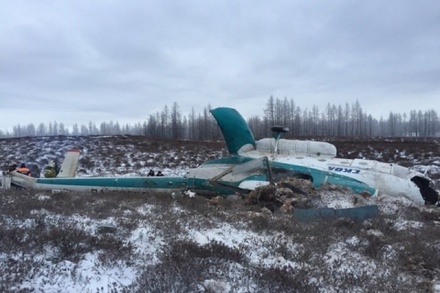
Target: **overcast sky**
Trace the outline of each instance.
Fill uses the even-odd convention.
[[[245,1],[233,0],[211,1],[145,1],[74,0],[68,1],[0,1],[0,130],[11,130],[13,126],[57,122],[69,127],[76,123],[117,121],[121,124],[143,122],[151,114],[177,102],[184,116],[193,109],[200,113],[206,105],[234,107],[247,118],[253,115],[263,116],[263,110],[269,97],[293,99],[298,107],[311,109],[315,104],[323,111],[327,104],[344,105],[359,101],[363,109],[376,118],[387,118],[390,111],[403,114],[413,110],[440,110],[440,1],[409,0],[389,1],[320,0],[312,1]]]

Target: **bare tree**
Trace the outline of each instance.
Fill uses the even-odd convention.
[[[75,123],[72,127],[72,135],[77,136],[79,135],[79,131],[78,124]]]
[[[266,104],[266,108],[264,110],[265,118],[267,119],[268,123],[272,125],[275,124],[275,104],[273,96],[270,96]]]
[[[175,101],[171,109],[171,138],[175,139],[182,138],[182,126],[181,115],[178,104]]]
[[[426,137],[439,135],[440,124],[437,112],[432,109],[423,112],[419,110],[411,110],[408,117],[406,113],[391,113],[386,120],[381,116],[379,121],[363,110],[358,100],[350,106],[347,102],[345,106],[328,104],[322,113],[316,104],[309,110],[298,107],[293,100],[286,97],[282,100],[270,95],[264,109],[264,114],[262,118],[254,115],[247,120],[256,137],[267,137],[271,135],[270,128],[276,124],[289,127],[291,136],[314,136],[318,135],[335,136],[408,136]],[[204,108],[202,113],[196,113],[193,107],[188,118],[181,113],[178,105],[175,101],[170,109],[166,104],[163,111],[150,114],[146,120],[132,125],[127,124],[121,127],[118,121],[101,122],[99,130],[92,121],[85,125],[72,124],[72,135],[115,135],[126,134],[143,135],[153,138],[179,139],[184,138],[204,140],[217,139],[221,138],[220,130],[210,112],[211,108],[209,104]],[[47,125],[40,123],[37,128],[31,123],[26,126],[18,125],[14,126],[11,133],[0,131],[0,137],[13,136],[34,136],[57,135],[69,135],[69,130],[64,124],[53,121]]]

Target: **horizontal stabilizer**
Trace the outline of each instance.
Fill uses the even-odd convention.
[[[68,178],[75,177],[76,175],[77,168],[80,152],[78,149],[70,149],[67,153],[62,164],[59,172],[57,176],[57,178]]]

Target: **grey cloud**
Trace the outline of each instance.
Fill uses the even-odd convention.
[[[337,104],[352,103],[357,99],[377,117],[389,110],[379,105],[392,105],[392,100],[401,99],[399,111],[409,111],[422,105],[413,102],[415,97],[425,98],[431,109],[431,98],[439,95],[440,60],[437,56],[440,49],[440,5],[435,1],[380,1],[342,1],[274,1],[270,2],[240,1],[131,1],[124,3],[117,1],[24,1],[4,2],[0,3],[0,102],[8,101],[8,111],[29,106],[29,113],[52,110],[58,121],[66,117],[79,123],[92,118],[128,121],[145,119],[149,115],[176,101],[186,113],[194,107],[198,112],[209,103],[213,106],[233,106],[246,113],[260,115],[269,96],[293,98],[302,109],[329,102]],[[0,125],[0,129],[9,128],[18,121],[14,117]],[[29,115],[29,121],[37,123],[42,115]]]

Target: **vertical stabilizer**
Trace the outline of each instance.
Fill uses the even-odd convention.
[[[67,153],[62,164],[59,172],[57,176],[57,178],[69,178],[74,177],[76,176],[77,166],[79,158],[80,153],[78,149],[70,149]]]
[[[253,135],[248,125],[242,116],[235,109],[231,108],[222,107],[211,110],[212,114],[216,120],[223,134],[226,143],[228,148],[229,153],[233,154],[237,154],[239,151],[243,151],[245,146],[249,149],[255,149],[256,143]]]

